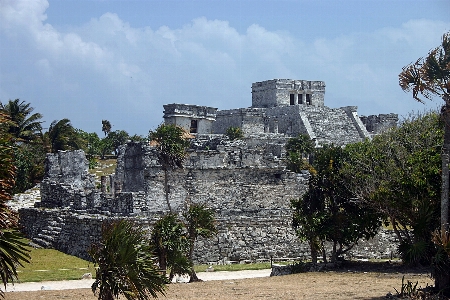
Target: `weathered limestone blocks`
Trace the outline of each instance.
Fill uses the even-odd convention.
[[[309,247],[298,240],[291,226],[291,215],[290,200],[301,196],[307,190],[309,173],[297,174],[284,169],[281,139],[269,139],[263,144],[248,145],[246,140],[232,142],[215,137],[192,142],[198,150],[190,150],[184,168],[168,172],[169,201],[175,212],[180,213],[188,202],[204,203],[215,212],[219,232],[213,239],[198,240],[194,259],[200,263],[227,261],[256,261],[273,257],[309,258]],[[91,244],[99,239],[102,223],[120,218],[130,218],[150,229],[156,220],[168,210],[165,197],[164,180],[165,175],[158,162],[155,149],[144,143],[129,143],[121,148],[115,175],[109,180],[114,181],[115,191],[106,193],[96,190],[92,178],[87,172],[87,162],[82,152],[63,152],[49,156],[46,176],[41,186],[42,202],[34,208],[26,208],[19,210],[24,231],[34,242],[46,247],[51,247],[84,258],[88,258],[87,251]],[[377,244],[361,242],[361,247],[353,249],[351,255],[358,257],[390,257],[395,246],[387,233],[376,238]],[[214,149],[207,149],[208,142]]]
[[[52,208],[57,207],[69,207],[74,206],[78,209],[82,209],[89,205],[95,203],[97,198],[95,185],[94,176],[88,173],[88,163],[82,150],[74,151],[60,151],[54,154],[52,153],[47,154],[45,166],[45,176],[40,186],[41,192],[41,202],[36,203],[37,206]]]
[[[384,114],[364,116],[361,116],[361,120],[364,124],[366,127],[368,132],[372,134],[378,134],[383,132],[390,128],[391,128],[395,127],[398,121],[398,115],[396,114],[390,113],[392,114]]]

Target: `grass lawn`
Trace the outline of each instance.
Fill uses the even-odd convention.
[[[98,166],[93,169],[88,170],[90,173],[96,175],[94,176],[100,177],[104,175],[109,175],[115,172],[116,167],[117,163],[117,159],[104,159],[106,160],[97,159]]]
[[[86,273],[91,273],[95,278],[95,268],[93,263],[74,256],[68,255],[53,249],[38,249],[30,248],[31,263],[18,268],[19,282],[36,282],[43,281],[66,280],[70,280],[81,279],[82,275]],[[214,265],[213,267],[215,271],[228,271],[251,270],[270,269],[270,263],[266,263],[239,264],[221,265]],[[210,265],[197,265],[195,268],[196,272],[204,272]]]
[[[18,272],[19,282],[37,282],[42,281],[65,280],[81,279],[82,275],[86,273],[91,273],[95,276],[95,271],[94,264],[74,256],[68,255],[53,249],[36,249],[30,248],[31,264],[24,264],[24,267],[18,267]]]

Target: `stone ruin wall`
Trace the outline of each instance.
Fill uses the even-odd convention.
[[[361,116],[361,120],[366,127],[368,132],[372,134],[372,135],[377,134],[379,134],[391,128],[395,128],[397,126],[398,120],[398,115],[396,114],[390,113],[392,114],[384,114],[364,116]]]
[[[293,80],[289,79],[275,79],[261,82],[252,83],[252,107],[268,108],[278,106],[290,106],[290,94],[303,94],[305,103],[305,94],[311,94],[311,106],[324,106],[325,83],[321,81]]]
[[[305,243],[300,243],[291,227],[290,199],[299,196],[306,191],[308,174],[296,174],[285,170],[278,155],[282,147],[275,138],[274,143],[250,148],[242,141],[225,143],[219,139],[206,139],[202,141],[195,141],[185,168],[171,173],[169,179],[171,203],[176,210],[181,210],[186,200],[203,202],[215,211],[219,233],[212,239],[198,241],[194,258],[200,263],[225,261],[262,260],[272,257],[292,257],[309,258],[309,248]],[[164,175],[157,162],[153,148],[145,144],[130,143],[122,148],[114,181],[117,188],[113,193],[102,193],[98,190],[92,191],[92,182],[86,174],[86,165],[80,168],[86,161],[82,152],[61,152],[49,155],[47,170],[66,170],[48,173],[42,184],[43,199],[35,208],[20,209],[21,222],[26,235],[42,245],[55,248],[69,254],[88,259],[87,250],[92,243],[99,240],[102,221],[120,218],[131,218],[149,228],[167,209],[163,189]],[[378,242],[355,248],[351,255],[359,257],[390,257],[396,247],[390,232],[377,236]],[[59,201],[59,182],[67,185],[74,177],[74,192],[63,202]]]

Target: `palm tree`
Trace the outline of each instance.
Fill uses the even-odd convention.
[[[168,171],[178,167],[183,168],[183,162],[187,155],[186,149],[189,145],[189,141],[186,137],[186,133],[182,128],[172,124],[162,124],[154,131],[149,131],[149,138],[155,145],[157,150],[159,162],[164,172],[164,187],[166,200],[170,213],[172,210],[169,200],[168,175]]]
[[[169,283],[175,274],[186,274],[190,272],[190,264],[186,256],[189,245],[185,233],[185,229],[183,223],[179,220],[175,214],[169,213],[159,219],[155,224],[152,230],[151,238],[155,251],[155,253],[158,257],[159,267],[163,274],[165,274],[170,267]]]
[[[69,119],[62,119],[53,121],[50,126],[48,132],[46,132],[45,137],[48,140],[50,151],[54,153],[58,152],[58,150],[73,150],[82,149],[84,141],[80,137],[77,133],[75,129],[71,124]]]
[[[94,294],[98,291],[98,300],[112,300],[122,295],[127,299],[137,299],[142,300],[151,299],[151,297],[157,297],[158,293],[164,294],[166,279],[159,271],[155,263],[155,259],[153,255],[153,250],[147,238],[147,234],[141,227],[128,220],[122,219],[122,220],[110,222],[104,222],[102,228],[102,237],[100,242],[92,245],[88,252],[93,259],[98,268],[96,272],[96,279],[92,286],[92,290]]]
[[[107,136],[109,132],[110,132],[112,127],[110,122],[107,120],[102,120],[102,131],[104,132],[105,136]]]
[[[186,221],[186,225],[189,243],[189,252],[188,254],[191,268],[190,271],[190,282],[200,281],[199,280],[194,270],[193,255],[196,240],[198,237],[209,238],[216,234],[217,230],[215,222],[214,212],[206,207],[206,205],[197,203],[191,203],[188,209],[183,215]]]
[[[17,266],[23,266],[24,262],[28,263],[30,257],[26,248],[26,244],[21,241],[21,236],[16,230],[18,223],[18,216],[10,210],[6,203],[11,197],[11,191],[14,185],[15,169],[13,163],[13,149],[11,145],[10,136],[6,133],[0,131],[0,276],[5,288],[8,282],[13,282],[18,278],[17,270]],[[5,122],[6,116],[0,113],[0,125]],[[4,296],[4,292],[0,290],[0,295]]]
[[[444,142],[442,150],[442,177],[441,200],[441,234],[444,236],[449,229],[449,175],[450,150],[450,32],[443,34],[442,44],[429,52],[428,56],[424,58],[419,58],[416,62],[405,66],[399,76],[399,83],[402,89],[407,92],[412,91],[413,97],[416,100],[423,103],[423,99],[418,96],[420,95],[427,99],[431,100],[435,96],[442,97],[444,104],[441,109],[441,116],[444,122]],[[445,274],[441,273],[436,275],[436,287],[442,289],[450,287],[450,275],[447,271]]]
[[[442,45],[430,51],[426,58],[419,58],[415,63],[405,66],[399,76],[399,83],[402,89],[408,92],[412,91],[414,99],[420,102],[424,102],[419,96],[419,94],[430,100],[435,96],[439,96],[444,100],[444,104],[441,110],[441,115],[444,121],[445,125],[444,142],[442,156],[442,183],[441,206],[441,229],[443,232],[448,231],[448,209],[449,187],[449,171],[448,167],[449,163],[450,145],[450,32],[443,35],[442,41]]]
[[[8,133],[12,135],[16,142],[24,142],[28,143],[34,140],[41,135],[42,127],[40,119],[42,119],[42,115],[38,113],[31,114],[34,109],[29,103],[25,103],[25,101],[21,101],[18,99],[13,100],[9,100],[5,105],[0,102],[0,110],[3,110],[5,114],[9,116]]]

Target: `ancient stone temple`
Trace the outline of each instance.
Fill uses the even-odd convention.
[[[299,242],[291,226],[290,200],[302,196],[307,188],[309,176],[307,171],[299,174],[288,171],[283,161],[285,154],[284,145],[290,136],[305,132],[319,144],[330,143],[341,145],[371,137],[368,130],[356,113],[356,106],[333,109],[324,106],[325,83],[319,81],[287,80],[276,79],[252,84],[252,107],[219,111],[215,108],[192,105],[172,104],[164,106],[164,122],[182,126],[193,135],[184,168],[169,172],[169,200],[173,209],[180,214],[189,202],[204,203],[215,211],[219,232],[213,239],[198,241],[195,256],[197,263],[267,259],[272,256],[308,258],[309,247]],[[88,163],[82,151],[66,152],[62,151],[47,156],[45,177],[41,184],[41,200],[35,207],[20,209],[20,216],[24,231],[36,243],[88,259],[86,251],[93,242],[99,240],[102,221],[120,218],[130,218],[150,228],[159,217],[168,211],[164,188],[164,173],[158,162],[155,148],[148,143],[129,142],[121,147],[115,174],[95,184],[93,176],[88,173]],[[354,248],[353,255],[360,255],[360,250],[368,257],[390,257],[392,250],[389,239],[385,235],[378,237],[379,243]],[[371,117],[365,119],[373,130],[383,130],[393,124],[395,116],[387,117]],[[244,132],[243,140],[231,141],[222,134],[229,126],[240,127]]]
[[[201,106],[178,104],[165,105],[164,118],[166,123],[179,125],[194,134],[224,134],[228,127],[239,127],[246,135],[270,133],[294,136],[301,134],[307,134],[312,139],[316,140],[318,145],[327,144],[343,145],[363,140],[386,129],[396,125],[398,118],[396,114],[380,115],[374,115],[367,117],[358,117],[356,106],[349,106],[338,108],[330,108],[324,105],[325,83],[321,81],[314,81],[283,79],[275,79],[252,84],[252,107],[226,110],[218,110],[214,108]]]

